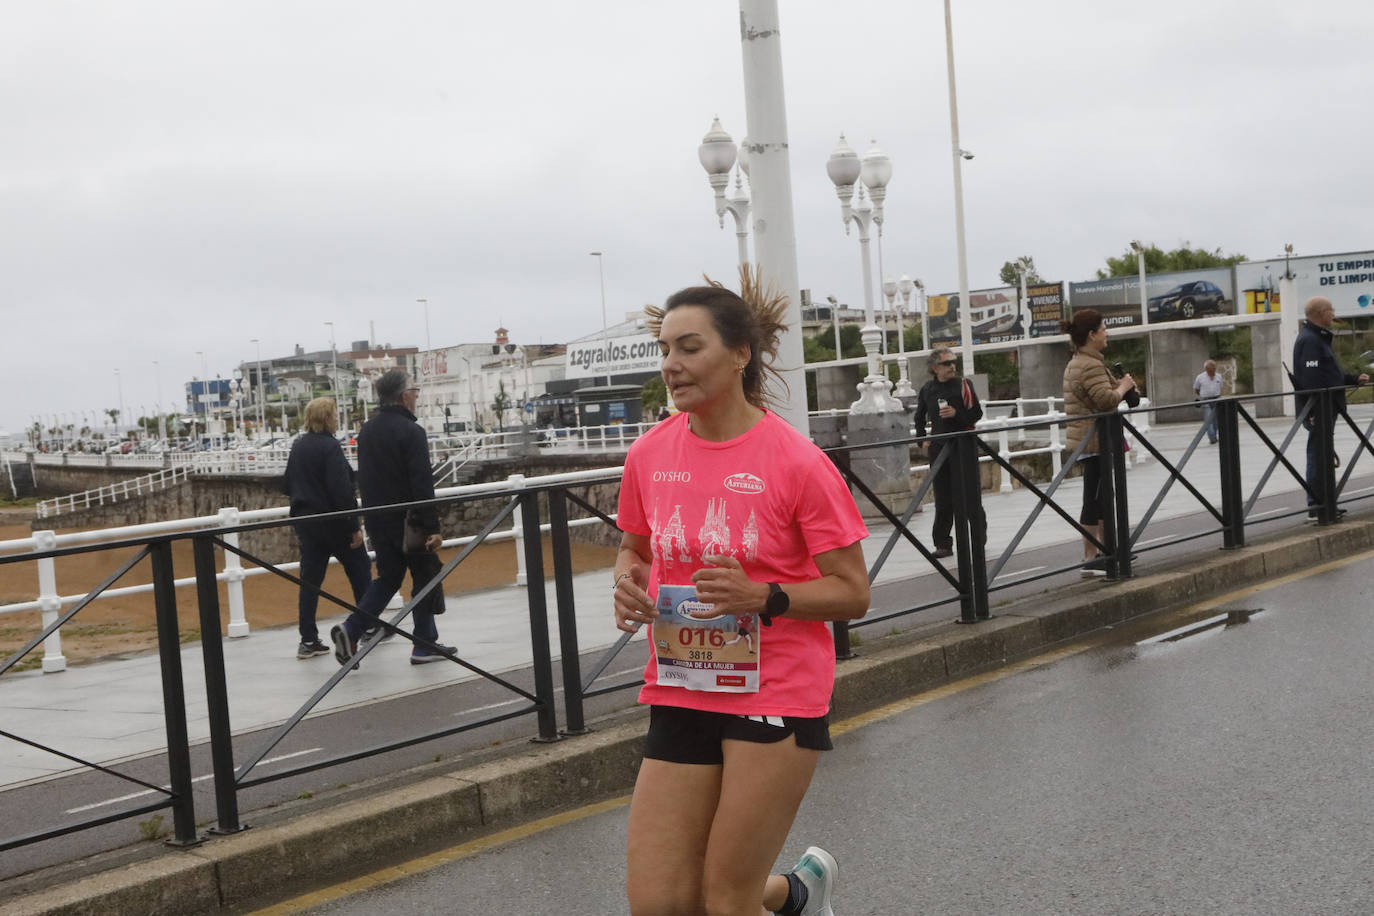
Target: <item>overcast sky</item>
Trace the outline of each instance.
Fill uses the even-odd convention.
[[[261,355],[329,348],[329,320],[342,347],[355,339],[425,347],[424,296],[433,346],[485,340],[503,323],[516,343],[565,342],[601,327],[596,250],[603,251],[610,321],[710,274],[734,280],[734,224],[720,230],[696,148],[716,115],[737,141],[746,133],[737,2],[529,1],[518,3],[121,0],[117,3],[45,1],[9,5],[0,37],[0,321],[5,381],[0,426],[18,434],[34,415],[118,407],[117,368],[128,415],[176,400],[205,355],[212,376]],[[1084,280],[1137,237],[1167,248],[1186,242],[1265,259],[1291,241],[1300,255],[1369,249],[1373,5],[1352,0],[1155,0],[1151,2],[954,0],[961,145],[977,154],[963,169],[971,287],[994,286],[1003,261],[1029,253],[1046,280]],[[781,23],[801,287],[862,305],[857,237],[846,237],[825,163],[842,130],[861,155],[875,138],[893,159],[883,251],[885,273],[923,278],[932,293],[957,288],[943,10],[940,0],[784,0]]]

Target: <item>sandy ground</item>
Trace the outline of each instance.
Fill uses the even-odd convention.
[[[108,656],[151,651],[156,647],[154,603],[151,593],[96,600],[63,627],[63,653],[71,664]],[[269,573],[245,579],[243,584],[248,620],[254,629],[297,625],[297,586]],[[446,579],[446,593],[451,594],[509,584],[516,579],[516,547],[509,542],[479,547]],[[56,560],[57,587],[62,596],[87,592],[117,570],[136,551],[122,550],[93,552]],[[0,564],[0,604],[35,600],[38,593],[37,564],[30,562]],[[0,662],[10,656],[41,631],[39,612],[0,614]],[[615,548],[573,543],[573,562],[577,572],[613,566]],[[176,589],[182,642],[200,638],[194,587]],[[31,509],[0,509],[0,540],[30,537]],[[194,576],[191,543],[183,540],[174,546],[174,574],[179,578]],[[151,571],[146,557],[112,587],[151,583]],[[332,565],[323,587],[327,592],[352,599],[345,575]],[[41,646],[30,652],[14,671],[39,666],[42,652]],[[228,624],[228,600],[225,585],[220,585],[221,633]],[[335,615],[328,602],[320,601],[320,619]],[[551,574],[553,557],[545,541],[545,570]],[[445,550],[440,555],[446,561],[457,552]],[[217,569],[223,569],[223,552],[218,552]],[[408,581],[402,594],[409,595]]]

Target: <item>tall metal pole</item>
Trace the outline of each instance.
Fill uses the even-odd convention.
[[[326,320],[325,325],[329,326],[331,337],[331,386],[336,403],[336,421],[339,427],[343,427],[342,412],[342,400],[339,395],[337,369],[337,352],[334,323]]]
[[[257,394],[258,410],[258,430],[260,438],[266,429],[265,418],[265,381],[262,370],[260,339],[254,338],[250,341],[256,344],[256,351]]]
[[[1154,374],[1153,343],[1152,335],[1148,331],[1148,301],[1145,256],[1145,250],[1141,241],[1132,241],[1131,246],[1137,254],[1140,291],[1141,327],[1147,331],[1145,339],[1147,364],[1146,369],[1145,390],[1152,394],[1152,383]]]
[[[608,331],[604,280],[603,257],[602,251],[593,251],[588,253],[597,259],[601,299],[601,309],[603,321],[603,351],[605,355],[606,373],[606,383],[608,387],[612,384],[610,350],[610,342]]]
[[[800,301],[778,9],[777,0],[740,0],[740,24],[747,123],[746,145],[753,196],[753,230],[755,259],[765,284],[773,283],[788,299],[784,322],[791,328],[780,338],[777,362],[786,385],[786,405],[779,410],[779,415],[809,437]]]
[[[972,375],[974,370],[968,276],[967,271],[961,167],[961,163],[965,154],[960,145],[959,135],[950,0],[945,0],[944,4],[947,50],[948,79],[949,91],[957,252],[959,285],[959,302],[962,369],[965,374]]]
[[[166,418],[162,406],[163,403],[161,399],[162,395],[160,372],[160,364],[158,360],[153,360],[152,363],[155,368],[156,392],[157,393],[155,410],[158,416],[158,433],[159,439],[163,440],[165,448],[167,435],[166,430]]]
[[[122,391],[122,380],[120,371],[117,367],[114,371],[117,384],[119,404],[119,418],[116,424],[116,438],[122,438],[121,426],[122,427],[127,425],[124,402]]]

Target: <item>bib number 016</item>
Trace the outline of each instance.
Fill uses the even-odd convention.
[[[723,648],[725,640],[723,632],[718,629],[712,629],[683,627],[678,630],[678,639],[681,644],[688,647],[695,645],[702,647],[710,646],[716,648]]]

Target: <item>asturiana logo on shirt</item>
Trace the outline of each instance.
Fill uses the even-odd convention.
[[[760,477],[744,472],[729,475],[722,483],[728,489],[734,492],[746,494],[755,494],[763,492],[765,488],[765,483]]]

